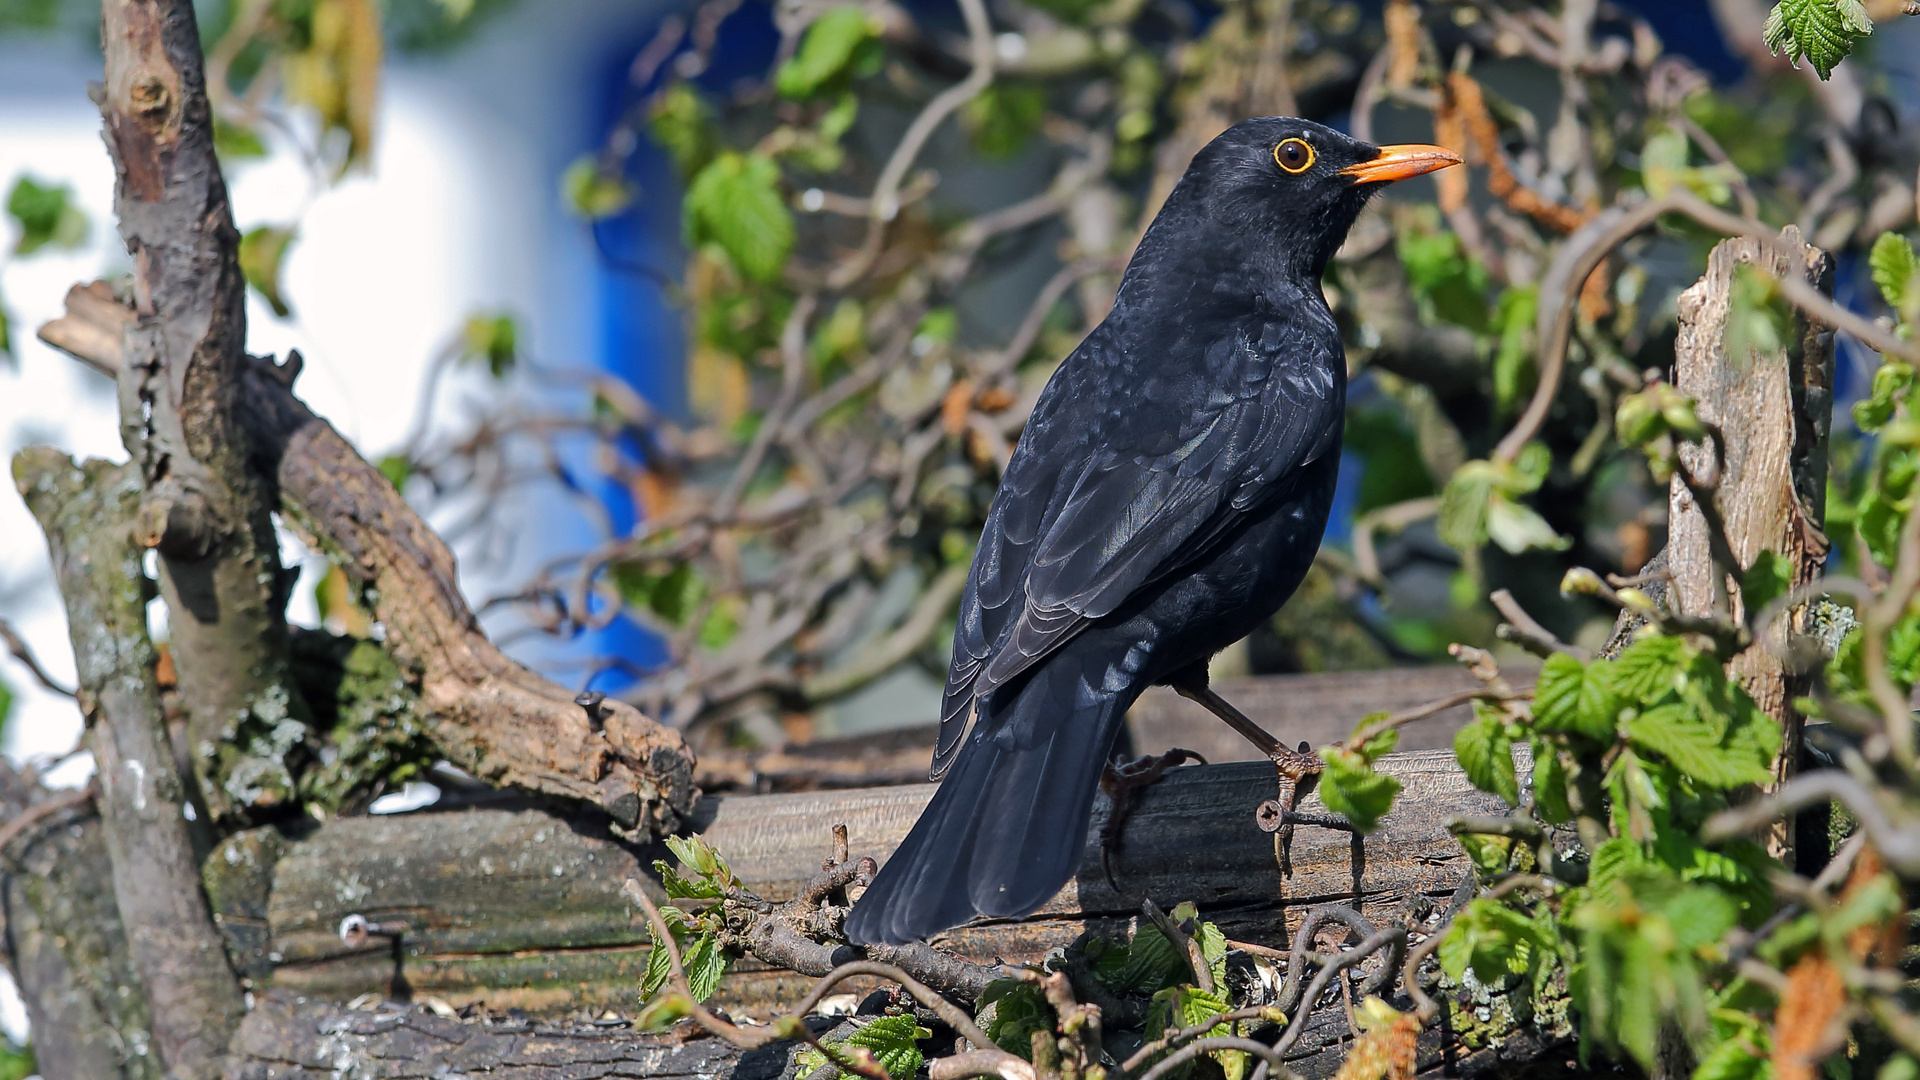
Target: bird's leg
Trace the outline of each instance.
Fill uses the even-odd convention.
[[[1181,695],[1203,706],[1236,730],[1273,762],[1278,772],[1284,777],[1289,777],[1296,783],[1306,775],[1320,773],[1323,763],[1303,747],[1297,751],[1287,747],[1215,692],[1204,681],[1173,683],[1173,688]]]
[[[1313,786],[1325,765],[1303,741],[1296,750],[1287,747],[1210,688],[1202,668],[1197,676],[1170,683],[1177,692],[1205,707],[1255,745],[1275,766],[1278,784],[1278,797],[1257,810],[1257,821],[1263,830],[1274,833],[1276,858],[1283,881],[1290,873],[1289,854],[1294,822],[1303,820],[1297,812],[1298,803]],[[1316,818],[1304,823],[1330,825],[1334,823]]]
[[[1139,792],[1159,781],[1165,772],[1190,760],[1205,765],[1206,759],[1194,751],[1174,747],[1163,755],[1146,755],[1133,760],[1107,765],[1100,781],[1101,790],[1108,795],[1110,802],[1109,815],[1100,832],[1102,868],[1109,884],[1116,893],[1120,891],[1111,866],[1110,857],[1119,851],[1124,827],[1137,803]]]

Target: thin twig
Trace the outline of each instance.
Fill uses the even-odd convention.
[[[59,683],[46,672],[29,645],[6,619],[0,617],[0,640],[4,640],[9,651],[44,688],[56,694],[71,698],[76,697],[76,691]]]

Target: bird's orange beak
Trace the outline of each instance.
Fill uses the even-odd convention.
[[[1453,151],[1438,146],[1422,144],[1399,144],[1383,146],[1378,157],[1340,170],[1340,175],[1351,177],[1357,183],[1374,183],[1399,181],[1461,163],[1461,157]]]

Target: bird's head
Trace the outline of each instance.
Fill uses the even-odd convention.
[[[1459,163],[1460,156],[1441,147],[1415,144],[1375,146],[1316,123],[1288,116],[1241,120],[1198,153],[1162,213],[1196,224],[1216,251],[1236,249],[1258,263],[1315,280],[1343,241],[1367,199],[1388,184]]]

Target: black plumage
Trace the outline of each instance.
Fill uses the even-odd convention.
[[[1204,686],[1207,660],[1270,616],[1295,589],[1314,557],[1331,509],[1339,452],[1347,374],[1339,335],[1319,278],[1367,199],[1381,184],[1458,161],[1435,147],[1373,147],[1306,120],[1261,117],[1236,124],[1200,151],[1139,243],[1108,316],[1059,367],[1037,401],[990,509],[961,604],[933,769],[942,787],[845,922],[854,942],[906,943],[980,916],[1017,917],[1039,908],[1064,884],[1081,860],[1094,792],[1128,706],[1151,684]]]

